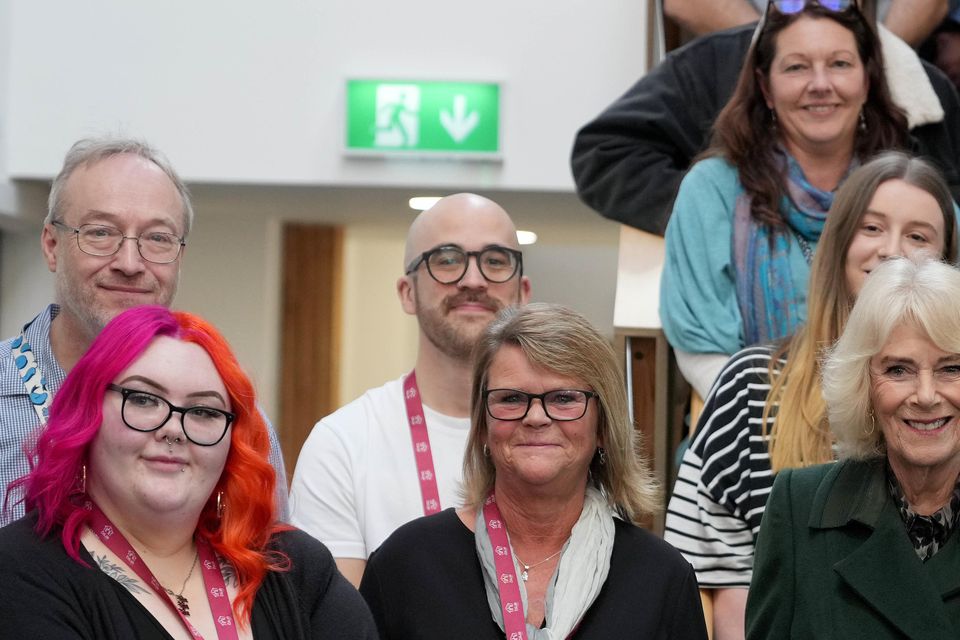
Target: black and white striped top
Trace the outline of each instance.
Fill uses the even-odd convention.
[[[762,514],[774,479],[770,464],[766,438],[762,435],[762,413],[770,388],[768,369],[774,351],[769,345],[743,349],[733,356],[721,372],[706,401],[693,441],[684,455],[666,516],[665,539],[682,553],[695,569],[700,586],[704,588],[749,587],[752,573],[754,548]]]

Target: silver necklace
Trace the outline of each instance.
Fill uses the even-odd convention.
[[[174,593],[171,589],[164,587],[163,588],[165,592],[176,600],[176,608],[183,616],[190,616],[189,604],[188,599],[182,595],[188,582],[192,575],[197,564],[199,553],[199,549],[198,549],[188,574],[183,584],[179,593]]]
[[[563,550],[562,546],[561,549],[540,561],[529,565],[524,563],[514,551],[514,556],[523,568],[520,575],[521,578],[525,583],[528,579],[528,572],[532,569],[550,560],[560,554]]]

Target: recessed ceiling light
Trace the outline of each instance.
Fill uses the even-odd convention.
[[[439,196],[434,196],[430,197],[414,197],[409,199],[409,207],[414,210],[421,211],[431,208],[435,204],[442,198]]]
[[[528,245],[533,244],[537,241],[538,237],[536,233],[532,231],[524,230],[518,230],[517,235],[518,243],[521,245]]]

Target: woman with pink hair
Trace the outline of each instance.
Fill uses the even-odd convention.
[[[159,307],[139,307],[125,312],[111,321],[71,372],[52,404],[49,424],[33,445],[33,470],[13,485],[6,499],[23,499],[28,516],[0,530],[0,618],[7,633],[19,637],[94,638],[375,638],[373,621],[361,598],[338,572],[326,547],[305,534],[275,521],[274,473],[268,461],[268,434],[256,406],[253,388],[223,337],[200,317]]]

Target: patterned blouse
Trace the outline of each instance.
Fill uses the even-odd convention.
[[[933,514],[927,516],[918,514],[910,507],[899,483],[888,464],[887,471],[888,487],[903,520],[909,537],[919,558],[924,562],[935,555],[946,542],[955,528],[960,517],[960,479],[955,486],[949,503]]]

